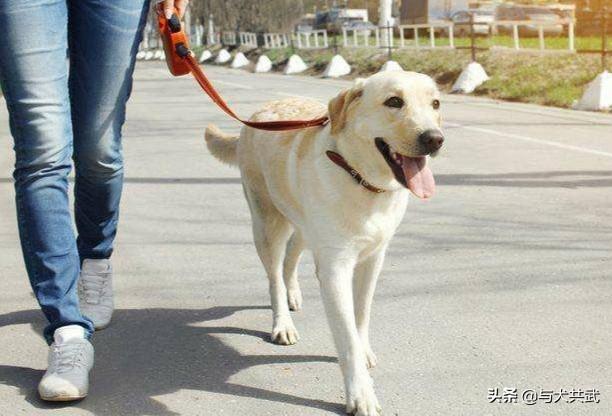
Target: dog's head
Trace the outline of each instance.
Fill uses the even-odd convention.
[[[376,74],[366,79],[358,79],[352,88],[343,91],[329,102],[329,115],[331,122],[331,133],[336,139],[339,152],[371,183],[386,190],[396,190],[404,187],[409,189],[419,198],[428,198],[433,194],[435,186],[432,173],[427,166],[426,155],[434,156],[441,149],[444,139],[440,126],[440,94],[434,81],[427,75],[412,72],[398,71],[390,71]]]

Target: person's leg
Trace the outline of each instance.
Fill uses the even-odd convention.
[[[77,243],[82,265],[79,287],[79,294],[82,313],[92,320],[96,329],[105,328],[111,321],[114,305],[112,286],[112,267],[109,259],[113,250],[113,243],[116,236],[120,201],[123,183],[123,161],[121,141],[121,130],[125,119],[126,103],[130,95],[136,54],[148,12],[148,0],[117,0],[110,2],[95,0],[69,0],[69,43],[71,67],[69,84],[71,101],[74,138],[74,158],[76,175],[75,188],[75,217],[78,234]]]
[[[107,259],[111,256],[117,229],[119,206],[123,182],[123,160],[121,144],[121,131],[125,118],[126,103],[130,95],[135,58],[148,11],[148,0],[115,0],[111,2],[95,0],[69,0],[69,42],[71,67],[69,84],[72,113],[74,141],[74,158],[76,175],[75,190],[75,216],[78,233],[77,243],[81,259]]]
[[[14,174],[19,232],[27,271],[35,294],[49,323],[44,332],[47,342],[52,344],[54,331],[63,326],[78,325],[84,328],[86,337],[90,336],[93,329],[90,321],[82,317],[79,309],[76,288],[79,271],[79,260],[69,208],[67,177],[71,169],[72,139],[70,106],[68,98],[66,50],[67,46],[67,9],[65,0],[1,0],[0,5],[0,25],[2,32],[0,39],[0,80],[7,104],[16,157]]]

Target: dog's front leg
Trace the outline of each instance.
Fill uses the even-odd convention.
[[[354,311],[352,286],[353,272],[357,256],[350,254],[338,252],[334,253],[326,249],[321,255],[315,255],[317,266],[317,275],[319,279],[323,301],[339,357],[339,362],[344,377],[347,400],[347,412],[362,416],[377,416],[380,412],[380,407],[373,387],[373,383],[366,366],[365,353],[361,339],[357,330]]]
[[[386,245],[381,248],[369,256],[358,263],[355,269],[354,286],[354,290],[353,294],[355,307],[355,315],[357,328],[364,347],[367,366],[370,368],[376,367],[377,359],[371,348],[369,340],[369,328],[371,308],[376,285],[382,267],[387,246]]]

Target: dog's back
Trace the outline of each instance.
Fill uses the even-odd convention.
[[[216,126],[211,124],[207,127],[205,135],[207,145],[209,150],[218,160],[231,165],[238,165],[238,145],[244,148],[254,146],[259,147],[262,153],[266,153],[264,149],[269,146],[275,147],[274,153],[282,152],[282,148],[288,146],[299,131],[275,132],[261,131],[244,126],[239,137],[226,134]],[[288,98],[269,102],[250,117],[250,121],[255,121],[304,120],[313,119],[324,115],[327,109],[323,104],[317,101],[305,98]]]

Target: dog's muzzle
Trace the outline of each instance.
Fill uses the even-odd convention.
[[[430,154],[438,151],[442,146],[444,142],[444,136],[441,131],[434,129],[429,129],[420,134],[418,138],[418,142],[420,147],[425,154]]]

